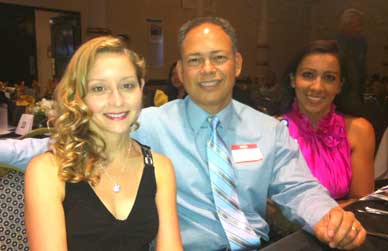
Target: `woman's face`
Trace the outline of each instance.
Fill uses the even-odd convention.
[[[341,79],[340,67],[338,59],[335,55],[326,53],[324,54],[314,53],[316,54],[310,54],[303,58],[297,69],[295,78],[291,83],[295,90],[296,96],[300,111],[308,116],[312,120],[316,121],[323,117],[326,113],[330,111],[330,107],[334,99],[341,89],[342,84],[340,79]]]
[[[143,81],[139,84],[134,66],[127,55],[115,53],[103,53],[97,56],[95,63],[92,67],[88,75],[87,86],[87,94],[85,98],[85,102],[89,109],[93,114],[91,120],[91,129],[103,137],[114,134],[122,134],[128,136],[131,124],[136,121],[141,107]]]

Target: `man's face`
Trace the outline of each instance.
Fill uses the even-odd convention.
[[[182,44],[181,58],[177,65],[178,73],[179,77],[184,84],[185,89],[195,103],[208,112],[214,114],[218,112],[228,105],[232,98],[232,92],[236,77],[240,74],[242,63],[242,58],[240,54],[233,51],[231,39],[228,36],[219,26],[209,23],[204,23],[194,28],[188,32]]]

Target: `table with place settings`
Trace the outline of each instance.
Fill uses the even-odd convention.
[[[354,213],[356,217],[361,223],[367,231],[368,233],[365,243],[357,250],[366,251],[384,251],[388,250],[388,200],[380,199],[368,196],[368,198],[362,199],[355,202],[346,207],[345,209]],[[280,250],[285,251],[316,251],[337,250],[331,248],[325,244],[322,243],[312,235],[302,230],[299,230],[277,241],[262,249],[262,251],[276,251]],[[384,180],[377,182],[376,187],[384,186],[388,198],[388,180]]]

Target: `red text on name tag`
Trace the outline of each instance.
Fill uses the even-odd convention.
[[[232,155],[234,163],[239,164],[243,163],[258,162],[262,160],[263,156],[260,150],[257,145],[258,144],[233,144],[231,147],[232,151]]]

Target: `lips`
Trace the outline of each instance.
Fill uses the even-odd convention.
[[[123,120],[128,117],[128,112],[122,112],[120,113],[104,113],[104,116],[111,120]]]
[[[219,80],[214,80],[210,81],[202,81],[198,84],[202,87],[208,88],[209,87],[213,87],[217,85],[222,81]]]
[[[320,102],[320,101],[324,100],[324,97],[316,96],[306,95],[306,98],[310,101],[314,103]]]

